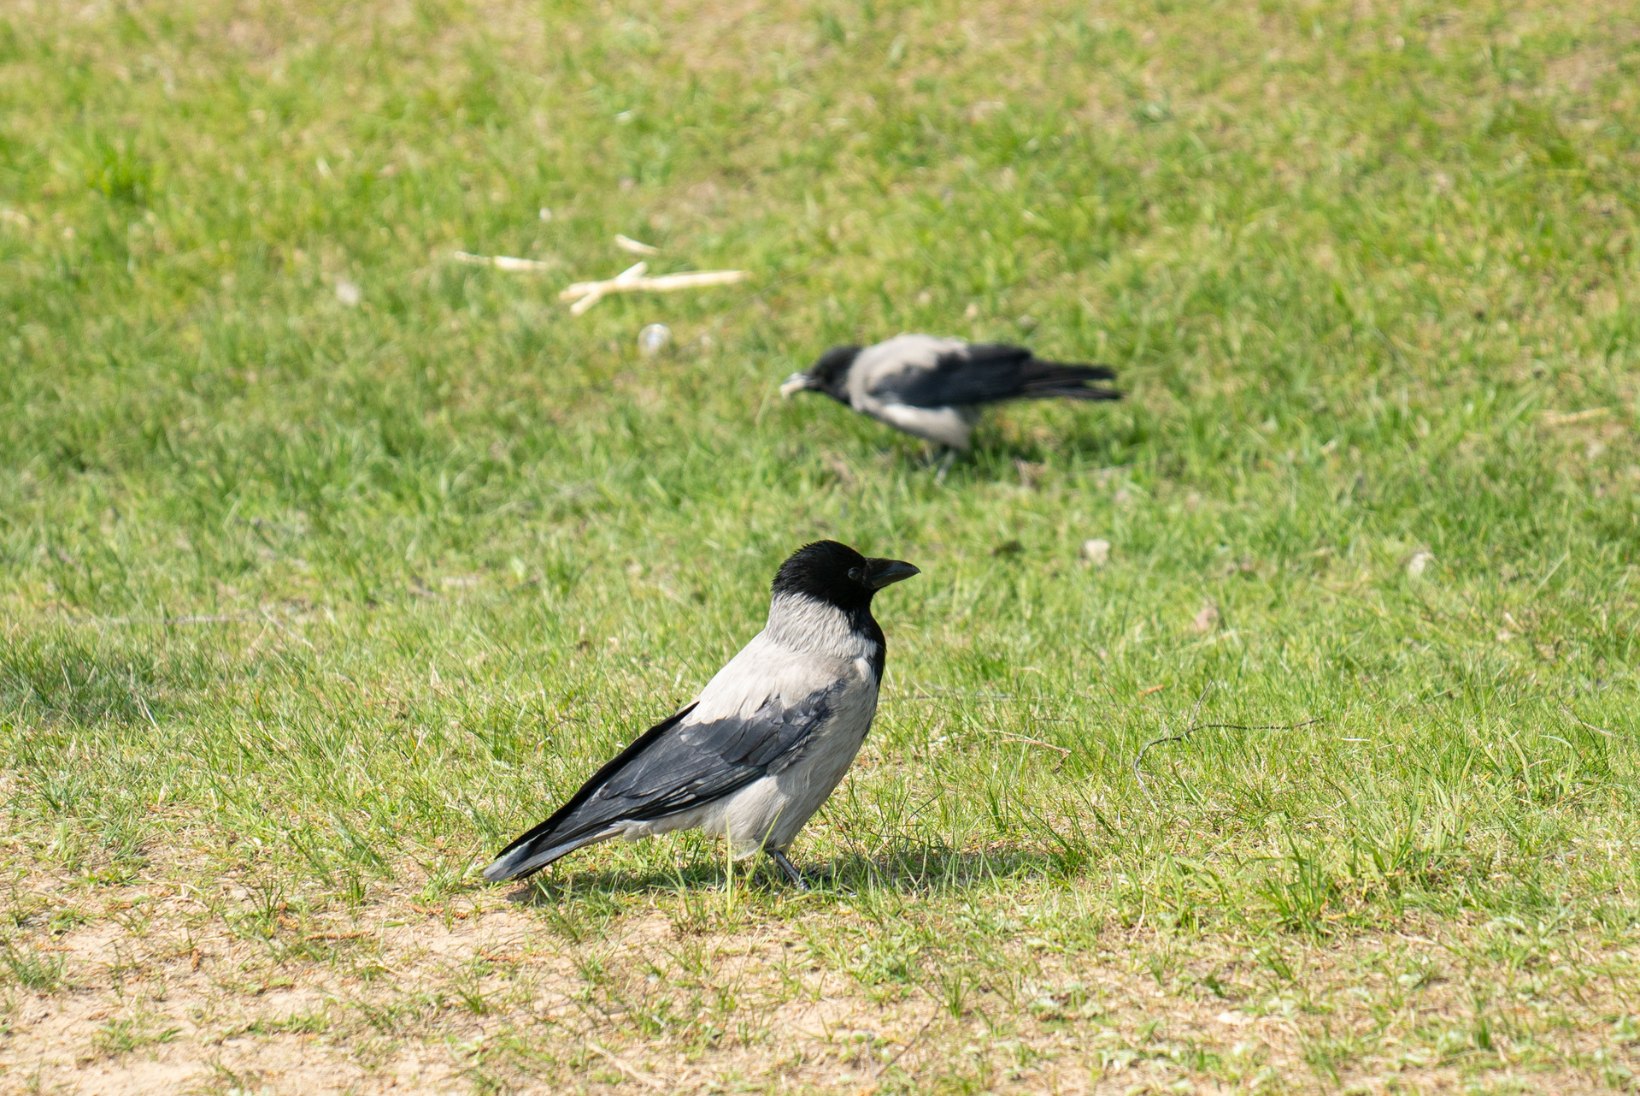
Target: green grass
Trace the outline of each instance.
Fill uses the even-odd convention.
[[[1640,43],[1623,4],[1493,6],[918,4],[196,3],[12,5],[0,14],[0,1071],[0,1084],[98,1088],[101,1070],[154,1069],[153,1085],[377,1087],[424,1072],[458,1089],[666,1082],[683,1087],[975,1091],[1187,1084],[1246,1088],[1632,1088],[1640,1060],[1637,718],[1640,707]],[[719,850],[690,838],[599,848],[565,861],[522,903],[476,881],[475,865],[553,806],[614,749],[683,702],[760,626],[774,566],[820,535],[916,562],[925,574],[878,599],[891,653],[880,718],[855,770],[793,852],[829,881],[808,896],[725,875]],[[1120,405],[1008,407],[941,486],[917,444],[821,400],[778,401],[776,384],[826,346],[910,330],[1028,342],[1046,354],[1114,363],[1131,398]],[[651,270],[745,268],[746,286],[608,300],[571,318],[556,291],[627,266],[616,232],[662,246]],[[512,275],[451,262],[453,249],[544,260],[547,275]],[[1200,732],[1135,755],[1193,722],[1307,726]],[[637,330],[667,322],[674,346],[643,359]],[[1090,537],[1112,542],[1104,567],[1079,559]]]

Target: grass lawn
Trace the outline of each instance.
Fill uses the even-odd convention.
[[[10,0],[0,24],[0,1091],[1138,1091],[1590,1091],[1640,1086],[1640,37],[1631,3],[1071,3],[406,0]],[[727,873],[717,847],[687,836],[578,852],[529,887],[483,885],[476,869],[629,739],[685,701],[761,625],[774,566],[821,535],[917,563],[925,573],[877,599],[890,650],[879,721],[851,775],[792,850],[824,882],[807,895]],[[777,383],[828,345],[912,330],[1012,342],[1120,368],[1126,403],[1006,407],[941,486],[920,444],[820,399],[779,401]],[[744,268],[744,285],[608,300],[572,317],[557,291],[631,265],[617,232],[661,247],[650,272]],[[527,275],[454,262],[455,249],[540,261]],[[1216,728],[1139,751],[1196,723],[1302,724],[1285,730]],[[637,332],[666,322],[672,346],[643,358]]]

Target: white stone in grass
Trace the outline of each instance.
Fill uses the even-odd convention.
[[[338,279],[335,284],[334,289],[337,300],[345,306],[350,307],[355,307],[362,302],[362,291],[359,285],[347,279]]]
[[[1104,567],[1109,561],[1112,546],[1108,540],[1101,538],[1092,538],[1084,541],[1081,547],[1081,555],[1084,560],[1096,567]]]
[[[671,331],[666,325],[658,323],[651,323],[642,328],[638,337],[638,345],[640,353],[644,356],[652,356],[664,350],[671,341]]]
[[[1406,565],[1406,574],[1410,577],[1416,578],[1422,575],[1434,559],[1433,555],[1429,550],[1421,549],[1412,555]]]

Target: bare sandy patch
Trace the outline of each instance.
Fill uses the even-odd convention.
[[[258,911],[253,895],[154,884],[102,888],[85,922],[55,933],[37,916],[10,933],[8,945],[61,958],[61,982],[53,987],[8,986],[0,1071],[6,1087],[105,1093],[246,1087],[286,1091],[462,1091],[482,1087],[709,1090],[740,1085],[798,1091],[874,1091],[878,1086],[979,1084],[996,1091],[1158,1090],[1176,1084],[1289,1091],[1441,1089],[1482,1073],[1560,1092],[1598,1091],[1640,1068],[1634,1025],[1636,942],[1565,933],[1542,940],[1509,924],[1416,923],[1329,939],[1184,935],[1110,925],[1073,947],[1026,938],[995,939],[993,955],[976,954],[971,944],[927,942],[908,947],[905,978],[869,976],[859,948],[831,951],[825,941],[861,939],[861,910],[845,895],[734,910],[722,890],[640,892],[623,909],[591,917],[578,897],[479,887],[432,908],[402,892],[380,895],[356,911]],[[952,900],[943,895],[916,914],[938,923]]]

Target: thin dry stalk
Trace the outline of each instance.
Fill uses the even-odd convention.
[[[1160,736],[1144,743],[1132,762],[1132,767],[1135,777],[1141,788],[1148,789],[1141,766],[1145,754],[1153,747],[1169,743],[1185,741],[1198,732],[1207,730],[1226,729],[1247,731],[1258,730],[1280,731],[1293,730],[1320,723],[1319,719],[1314,718],[1294,723],[1274,725],[1248,725],[1229,723],[1199,724],[1197,720],[1203,702],[1212,686],[1208,684],[1199,695],[1192,710],[1190,725],[1182,732]]]

